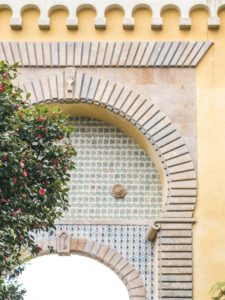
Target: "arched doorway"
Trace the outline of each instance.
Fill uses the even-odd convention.
[[[131,262],[130,264],[129,258],[124,257],[118,251],[111,247],[94,241],[93,239],[75,238],[72,236],[75,234],[65,231],[61,231],[56,235],[42,234],[37,243],[42,247],[42,254],[49,254],[49,246],[53,247],[57,253],[61,256],[67,256],[71,254],[80,254],[80,255],[92,258],[102,263],[109,268],[114,271],[123,282],[128,292],[130,300],[134,300],[138,297],[139,300],[144,300],[149,299],[147,293],[144,282],[143,273],[141,277],[141,275],[135,268]],[[84,273],[88,271],[85,269]],[[28,257],[29,259],[29,255],[27,252]]]
[[[27,291],[25,296],[25,300],[59,300],[63,299],[70,300],[91,300],[89,299],[98,300],[113,300],[117,299],[122,300],[129,300],[128,292],[125,286],[118,276],[111,270],[102,264],[90,258],[78,255],[66,256],[50,255],[46,255],[33,259],[27,263],[25,269],[20,278],[20,281],[24,286]]]

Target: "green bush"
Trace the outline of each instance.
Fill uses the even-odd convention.
[[[212,288],[210,292],[212,295],[214,300],[222,300],[224,298],[225,294],[225,282],[219,282],[215,284]]]
[[[13,83],[17,75],[17,65],[10,66],[1,60],[0,65],[0,299],[23,299],[24,291],[13,281],[22,271],[22,253],[24,249],[29,249],[35,256],[43,250],[35,242],[31,232],[47,230],[54,227],[54,221],[59,218],[68,207],[68,189],[67,185],[70,178],[70,172],[74,167],[75,150],[70,143],[70,138],[73,128],[67,124],[67,118],[58,110],[51,111],[46,105],[30,105],[29,100],[29,95],[23,96],[24,92]]]

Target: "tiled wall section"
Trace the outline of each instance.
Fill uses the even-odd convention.
[[[73,143],[77,151],[76,165],[76,169],[72,174],[70,190],[70,202],[71,206],[68,212],[64,215],[64,219],[69,220],[108,220],[117,219],[122,220],[131,219],[135,220],[146,219],[151,220],[160,214],[162,203],[162,197],[161,186],[158,173],[153,163],[147,155],[133,140],[120,130],[106,124],[101,121],[87,118],[76,118],[72,119],[72,123],[76,125],[77,130],[74,132]],[[123,199],[115,199],[111,193],[112,187],[116,184],[122,184],[126,186],[127,190],[127,196]]]
[[[83,238],[99,242],[99,243],[107,245],[116,250],[125,258],[131,263],[140,274],[146,287],[147,295],[147,300],[153,300],[153,265],[154,261],[153,250],[153,245],[145,238],[148,226],[118,225],[56,225],[56,231],[53,230],[48,233],[45,232],[36,234],[36,239],[39,240],[45,239],[49,240],[49,244],[51,244],[51,239],[54,239],[60,231],[65,230],[70,233],[72,238]]]

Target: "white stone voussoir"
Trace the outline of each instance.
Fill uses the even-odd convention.
[[[137,67],[171,68],[196,67],[205,54],[212,45],[211,41],[182,41],[178,42],[176,41],[170,42],[148,41],[104,42],[16,42],[9,42],[5,41],[0,43],[0,60],[5,60],[12,64],[18,61],[22,67],[118,67],[122,68],[131,67],[139,68]]]

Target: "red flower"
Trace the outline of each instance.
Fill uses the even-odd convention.
[[[18,210],[17,208],[17,210],[12,212],[11,215],[14,217],[16,217],[21,211],[20,207]]]
[[[9,75],[10,74],[6,73],[3,75],[4,79],[8,80],[9,79]]]
[[[27,177],[28,175],[27,171],[25,169],[22,174],[23,174],[24,177]]]
[[[13,180],[14,185],[17,181],[17,177],[13,177],[12,182]]]
[[[36,250],[37,252],[41,252],[42,250],[42,248],[38,246],[36,246]]]
[[[46,189],[42,188],[40,188],[38,192],[40,196],[41,194],[41,196],[45,195],[46,191]]]
[[[42,137],[41,133],[40,135],[39,133],[37,136],[37,139],[41,139]]]
[[[27,196],[27,195],[23,193],[22,195],[21,193],[21,196],[24,200]]]
[[[53,159],[52,161],[54,166],[58,166],[58,159]]]
[[[42,122],[45,121],[45,117],[38,117],[37,120],[38,122]]]
[[[21,160],[20,164],[21,168],[24,168],[25,166],[25,160]]]
[[[35,229],[39,228],[39,226],[36,222],[33,226],[35,227],[33,228],[37,228]]]
[[[3,93],[6,87],[5,84],[1,83],[0,86],[0,94],[2,91]]]
[[[45,128],[43,125],[39,125],[38,128],[41,130]]]
[[[3,205],[4,204],[8,204],[9,203],[8,199],[5,199],[5,198],[1,201]]]

